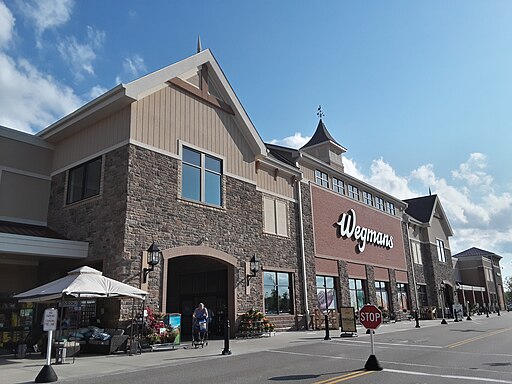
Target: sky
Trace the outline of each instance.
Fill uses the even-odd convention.
[[[427,195],[429,190],[438,195],[454,232],[450,242],[452,255],[474,246],[502,256],[503,276],[512,276],[512,157],[509,152],[512,133],[512,1],[357,1],[238,1],[46,0],[28,1],[0,0],[0,125],[26,132],[35,133],[120,83],[125,83],[195,54],[199,35],[204,48],[210,48],[264,142],[299,148],[312,136],[318,122],[317,109],[321,104],[325,124],[335,140],[349,150],[344,156],[345,171],[401,199]]]

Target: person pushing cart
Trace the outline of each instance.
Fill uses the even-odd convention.
[[[199,346],[203,347],[208,344],[207,340],[208,334],[208,321],[209,317],[207,308],[205,307],[203,303],[199,303],[198,307],[193,311],[192,332],[193,339],[192,343],[195,348],[198,348]]]

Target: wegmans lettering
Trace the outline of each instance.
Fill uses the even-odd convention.
[[[355,210],[351,209],[347,213],[343,213],[339,222],[337,222],[340,232],[340,236],[353,239],[359,242],[358,247],[360,253],[364,251],[367,243],[388,248],[389,249],[393,248],[393,236],[368,228],[357,225]]]

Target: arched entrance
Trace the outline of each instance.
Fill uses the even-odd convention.
[[[191,335],[192,321],[192,314],[197,305],[201,302],[205,304],[211,315],[212,321],[210,325],[210,337],[219,337],[223,335],[224,324],[226,317],[233,321],[235,310],[235,297],[234,270],[237,259],[227,254],[208,247],[196,246],[198,247],[181,247],[163,251],[164,259],[164,276],[163,297],[162,307],[166,313],[181,313],[182,317],[181,330],[183,338],[189,339]]]

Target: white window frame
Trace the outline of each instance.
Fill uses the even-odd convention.
[[[351,184],[348,184],[348,193],[349,197],[355,200],[359,201],[359,197],[360,197],[359,193],[359,189],[358,187]]]
[[[316,184],[320,185],[326,188],[329,188],[329,178],[327,174],[327,173],[324,172],[317,169],[316,171],[315,169],[315,180]]]
[[[388,201],[386,201],[386,209],[388,213],[394,216],[396,215],[396,211],[395,206],[394,204]]]
[[[332,189],[337,193],[343,195],[345,194],[345,185],[344,181],[334,177],[332,179]]]
[[[381,197],[375,196],[375,207],[382,211],[385,211],[384,205],[384,201]]]
[[[436,239],[436,243],[438,256],[438,260],[441,262],[446,263],[446,255],[444,245],[444,241],[441,239]]]
[[[373,206],[373,197],[372,193],[365,191],[363,191],[363,193],[364,203],[370,206]]]
[[[413,259],[413,263],[421,265],[422,263],[421,244],[422,243],[415,241],[411,240],[411,248]]]
[[[264,218],[263,229],[264,233],[286,237],[289,237],[288,220],[288,204],[284,201],[268,196],[263,196],[263,209]]]

